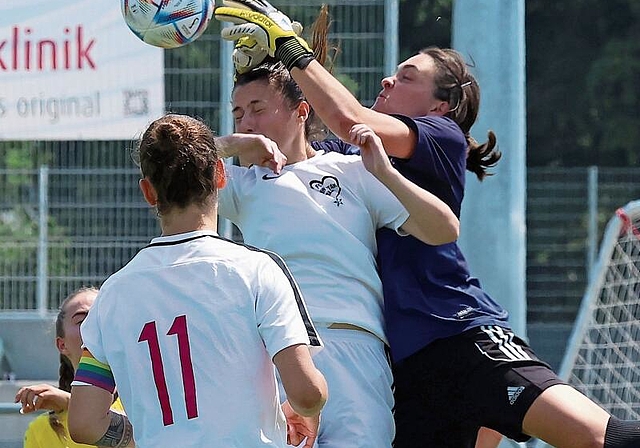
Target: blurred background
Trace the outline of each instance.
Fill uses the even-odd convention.
[[[604,228],[618,207],[640,197],[640,169],[637,145],[640,135],[640,3],[635,0],[529,0],[525,1],[526,206],[526,276],[520,280],[525,286],[526,332],[530,345],[557,370],[595,263]],[[138,193],[139,173],[129,154],[136,136],[125,139],[2,138],[9,133],[3,110],[9,69],[0,64],[0,372],[7,383],[57,379],[58,360],[53,340],[53,319],[61,300],[72,290],[82,285],[97,285],[122,266],[158,232],[157,221]],[[333,21],[330,39],[339,45],[333,71],[365,105],[371,105],[379,91],[381,78],[392,73],[395,65],[427,45],[452,46],[453,0],[332,0],[328,2]],[[164,108],[168,111],[200,117],[221,134],[232,132],[229,96],[231,87],[230,46],[219,41],[220,24],[213,19],[203,37],[182,48],[163,51]],[[274,5],[304,24],[311,24],[320,7],[320,1],[272,1]],[[14,437],[27,418],[4,415],[0,422],[13,428],[7,439],[0,438],[0,446],[21,446]],[[497,30],[475,22],[473,31],[480,42]],[[469,242],[482,237],[481,228],[465,227],[461,230]],[[13,402],[14,387],[0,387],[0,402]],[[123,63],[113,77],[141,77]],[[1,39],[9,36],[11,17],[0,22]],[[502,146],[498,135],[499,148],[507,158],[511,148]],[[237,232],[228,227],[229,236],[240,238]],[[480,141],[487,129],[478,129]]]

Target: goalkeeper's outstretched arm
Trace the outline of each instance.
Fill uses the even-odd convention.
[[[416,137],[406,124],[388,115],[365,108],[348,90],[319,63],[313,59],[313,54],[304,40],[297,35],[290,19],[264,0],[223,0],[224,6],[215,9],[215,19],[236,23],[232,27],[224,28],[221,33],[224,39],[237,40],[246,37],[253,39],[267,50],[269,54],[281,60],[289,70],[319,117],[333,133],[345,141],[349,140],[349,132],[353,125],[363,123],[372,128],[381,138],[385,147],[392,150],[389,154],[399,157],[409,157],[413,152],[416,142]]]
[[[406,124],[397,119],[386,114],[377,112],[363,106],[348,89],[344,86],[320,64],[313,60],[304,70],[294,68],[291,72],[292,76],[300,87],[311,105],[321,119],[334,134],[343,140],[348,141],[350,129],[356,124],[361,123],[367,124],[381,138],[386,149],[392,148],[395,157],[409,157],[412,153],[416,143],[416,137]]]

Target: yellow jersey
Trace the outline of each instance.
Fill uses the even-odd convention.
[[[69,435],[68,430],[68,411],[65,410],[57,414],[58,418],[64,429],[64,436],[59,436],[51,426],[49,422],[49,413],[42,414],[32,421],[25,432],[23,448],[82,448],[91,447],[91,445],[80,444],[73,441]],[[111,409],[119,412],[124,413],[122,404],[118,398],[112,405]]]

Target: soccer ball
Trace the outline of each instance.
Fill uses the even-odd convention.
[[[134,34],[147,44],[167,49],[180,47],[194,41],[205,31],[212,17],[214,6],[213,0],[121,0],[121,9],[125,22]]]

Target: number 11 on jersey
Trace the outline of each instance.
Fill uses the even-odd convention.
[[[181,368],[187,418],[192,419],[198,416],[195,381],[190,350],[186,315],[176,316],[166,336],[176,335],[177,339],[178,350]],[[145,324],[140,334],[138,342],[147,341],[154,380],[162,413],[164,427],[174,423],[173,414],[164,369],[156,324],[155,320]]]

